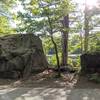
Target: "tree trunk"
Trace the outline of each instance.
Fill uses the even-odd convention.
[[[56,55],[56,58],[58,70],[58,77],[62,76],[61,75],[60,67],[59,60],[58,52],[57,45],[54,40],[53,36],[51,34],[51,39],[54,46],[55,51]]]
[[[52,43],[53,43],[56,55],[56,58],[58,70],[58,77],[62,76],[61,75],[60,67],[59,60],[58,51],[56,42],[54,40],[53,36],[53,32],[52,21],[51,21],[49,16],[46,17],[48,17],[48,21],[50,28],[50,35]]]
[[[80,33],[80,38],[81,50],[81,54],[83,54],[83,43],[84,45],[83,41],[83,37],[81,31]]]
[[[68,63],[68,40],[69,26],[69,15],[65,16],[62,22],[64,28],[65,26],[66,30],[63,30],[62,33],[62,60],[61,64],[62,66],[66,66]]]
[[[85,54],[88,50],[88,45],[89,33],[89,21],[88,8],[86,4],[85,9],[85,14],[84,19],[85,17],[84,22],[85,33],[84,40],[84,52]]]
[[[68,49],[68,34],[65,33],[67,32],[63,32],[62,37],[62,60],[61,64],[62,66],[66,66],[67,65],[68,57],[68,51],[67,53]]]

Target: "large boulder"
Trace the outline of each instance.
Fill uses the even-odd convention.
[[[100,74],[100,53],[89,53],[81,55],[81,61],[82,73],[94,73],[99,72]]]
[[[22,74],[20,75],[28,76],[29,73],[37,71],[42,71],[47,68],[48,62],[47,64],[46,58],[43,51],[42,43],[39,37],[34,35],[35,34],[12,34],[14,35],[9,35],[2,37],[0,37],[0,74],[1,72],[0,77],[4,76],[3,75],[3,73],[9,73],[11,77],[12,76],[14,75],[12,73],[20,72]],[[7,76],[5,75],[4,75],[5,77]],[[16,76],[18,76],[17,74]],[[7,75],[8,77],[8,74]]]

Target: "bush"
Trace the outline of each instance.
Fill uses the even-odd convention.
[[[89,81],[91,81],[96,83],[100,83],[100,74],[96,73],[92,74],[88,76]]]

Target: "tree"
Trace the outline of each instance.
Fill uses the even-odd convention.
[[[87,4],[85,4],[85,9],[84,22],[84,28],[85,32],[84,41],[84,52],[86,53],[88,50],[88,43],[89,31],[89,22],[90,18],[89,11]]]
[[[58,70],[58,77],[60,77],[61,76],[60,67],[59,59],[57,46],[56,42],[54,40],[53,33],[54,35],[54,30],[53,25],[55,28],[55,26],[53,22],[54,21],[54,22],[58,20],[55,20],[55,17],[54,19],[55,15],[55,13],[52,14],[54,15],[52,15],[51,11],[52,13],[52,9],[50,9],[50,6],[49,6],[51,2],[49,2],[47,6],[43,6],[43,16],[44,14],[46,18],[47,16],[47,20],[48,26],[47,31],[49,32],[51,39],[52,42],[54,46],[56,57]],[[51,16],[54,16],[54,17],[53,17]]]
[[[68,40],[69,26],[69,16],[68,13],[65,17],[64,15],[64,18],[62,22],[64,28],[65,26],[66,30],[67,31],[63,30],[62,31],[62,60],[61,64],[62,66],[66,66],[68,64],[67,60],[68,62]]]
[[[84,39],[84,52],[86,53],[88,51],[89,37],[89,33],[91,29],[92,31],[93,27],[97,26],[99,21],[94,23],[96,24],[93,26],[90,25],[91,20],[92,22],[92,18],[95,14],[96,15],[100,14],[99,9],[99,8],[95,6],[91,9],[88,8],[87,2],[85,2],[85,7],[84,14],[85,12],[84,17],[84,28],[85,32]]]
[[[11,9],[13,2],[14,4],[13,0],[11,1],[8,0],[4,1],[6,0],[1,0],[0,3],[0,35],[10,34],[14,32],[15,32],[15,28],[13,27],[11,27],[10,22],[12,20],[12,16],[10,12],[10,7]]]
[[[0,35],[10,34],[8,33],[11,32],[11,27],[10,26],[7,18],[3,16],[0,16]]]
[[[68,61],[67,63],[68,59],[68,42],[69,28],[69,22],[70,24],[69,18],[70,20],[69,15],[72,11],[74,7],[72,6],[74,6],[71,1],[67,0],[62,0],[61,5],[63,9],[62,10],[62,14],[63,12],[62,17],[63,17],[61,21],[62,25],[61,34],[62,32],[62,58],[61,65],[63,66],[67,66],[68,65]]]
[[[73,26],[74,23],[75,26],[73,27],[71,27],[70,25],[70,27],[73,33],[77,33],[78,34],[79,32],[80,38],[81,45],[80,43],[81,47],[81,53],[87,53],[85,52],[89,51],[89,43],[90,45],[89,40],[89,36],[90,34],[94,34],[96,31],[95,28],[98,27],[99,27],[100,19],[99,21],[100,17],[97,15],[100,14],[98,6],[97,7],[95,6],[91,8],[89,8],[89,7],[86,3],[85,7],[86,8],[82,10],[82,9],[77,6],[79,5],[76,5],[76,7],[74,11],[73,13],[72,11],[72,17],[73,15],[75,16],[71,19],[70,20],[72,21],[72,26]],[[82,6],[81,4],[80,6]],[[94,31],[95,29],[95,32]]]
[[[63,60],[67,65],[67,57],[68,53],[66,52],[68,52],[67,47],[68,49],[67,43],[68,45],[67,41],[68,41],[69,22],[66,21],[66,17],[68,21],[69,4],[68,6],[68,2],[70,1],[62,0],[64,1],[56,0],[58,1],[50,0],[36,1],[30,0],[32,1],[28,4],[25,4],[23,1],[22,4],[24,5],[24,9],[29,13],[23,13],[25,14],[19,13],[20,14],[22,19],[21,20],[21,24],[24,26],[25,25],[22,30],[27,32],[27,30],[35,32],[41,31],[41,33],[45,33],[50,35],[51,39],[51,40],[54,45],[57,61],[58,70],[60,67],[58,53],[56,42],[54,40],[53,34],[57,32],[63,32],[63,33],[66,37],[63,38],[64,43],[63,48],[67,50],[63,50],[62,52],[64,52],[62,58],[63,56]],[[61,18],[65,18],[64,23],[62,23],[62,26],[60,20],[63,19]],[[37,19],[38,17],[38,21]],[[66,25],[67,23],[67,27]],[[22,24],[23,23],[25,24]]]

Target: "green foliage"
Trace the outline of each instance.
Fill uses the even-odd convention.
[[[0,35],[10,34],[14,32],[14,29],[11,28],[8,20],[7,17],[1,16],[0,17]]]
[[[80,70],[80,57],[79,56],[74,58],[70,57],[68,59],[68,64],[70,65],[75,69]]]
[[[69,47],[69,53],[72,54],[81,54],[81,47],[80,36],[78,35],[75,35],[71,36],[69,40],[69,45],[68,43]]]
[[[12,19],[12,14],[10,12],[11,9],[13,4],[15,3],[15,0],[1,0],[0,3],[0,35],[4,35],[8,34],[15,33],[16,29],[15,31],[15,28],[12,28],[10,24],[10,22]]]
[[[100,77],[99,73],[95,73],[88,76],[89,81],[91,81],[96,83],[100,83]]]
[[[19,26],[17,30],[20,31],[28,32],[32,32],[34,33],[40,31],[43,33],[45,30],[45,34],[46,32],[49,33],[50,33],[50,27],[48,21],[48,16],[52,25],[53,31],[53,33],[54,33],[58,31],[60,31],[61,26],[60,21],[64,15],[65,16],[67,13],[71,12],[73,7],[72,8],[73,4],[68,0],[55,0],[57,1],[51,0],[42,0],[44,1],[38,0],[29,0],[31,1],[26,4],[26,2],[25,4],[26,0],[24,1],[20,1],[25,10],[25,13],[21,12],[18,12],[18,17],[20,20],[20,24],[17,26]]]
[[[50,49],[54,49],[54,47],[50,37],[48,36],[44,37],[42,37],[42,40],[45,53],[48,54],[50,50]],[[54,37],[55,39],[56,44],[57,42],[58,51],[60,54],[61,50],[61,38],[59,37]]]
[[[50,65],[56,66],[57,65],[56,56],[57,55],[51,55],[53,56],[48,56],[48,61]]]
[[[89,52],[100,52],[100,33],[94,33],[96,34],[91,34],[89,38]]]

